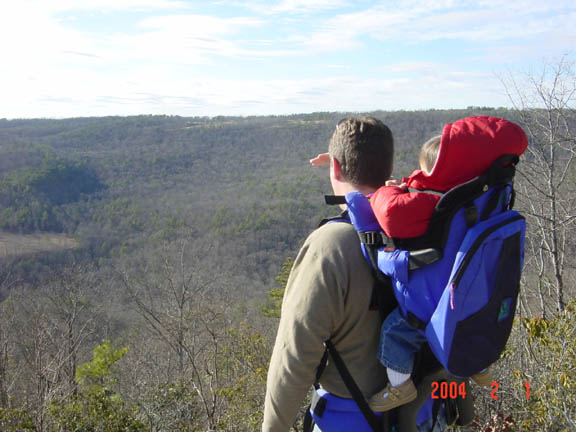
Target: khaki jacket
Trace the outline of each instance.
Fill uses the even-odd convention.
[[[374,282],[370,268],[362,254],[357,234],[350,224],[333,222],[320,227],[307,238],[296,259],[288,281],[284,297],[280,322],[268,374],[262,431],[269,432],[287,432],[293,424],[315,377],[315,373],[324,351],[323,342],[328,339],[332,340],[358,385],[368,397],[382,388],[386,380],[386,371],[376,358],[380,327],[379,312],[369,310]],[[321,386],[329,392],[342,397],[350,396],[333,363],[329,361],[320,381]]]

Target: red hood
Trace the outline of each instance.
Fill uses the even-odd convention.
[[[519,156],[524,152],[527,146],[527,139],[523,130],[515,123],[499,118],[484,116],[474,116],[465,118],[446,125],[443,130],[438,157],[432,172],[428,175],[423,171],[419,170],[412,173],[408,180],[408,187],[418,189],[430,189],[444,192],[456,186],[472,179],[487,171],[491,164],[499,157],[505,154],[515,154]]]

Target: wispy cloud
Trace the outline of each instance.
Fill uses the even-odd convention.
[[[274,13],[307,13],[330,10],[335,10],[347,5],[350,2],[342,0],[282,0],[275,4],[269,2],[269,10]]]
[[[481,104],[489,106],[502,105],[502,100],[486,89],[493,88],[495,79],[489,75],[477,73],[443,73],[389,78],[360,80],[353,76],[279,80],[189,79],[178,77],[168,82],[157,79],[157,70],[144,70],[138,77],[126,76],[122,79],[113,79],[92,75],[80,77],[66,85],[61,84],[41,92],[39,101],[34,91],[44,86],[47,82],[40,82],[29,92],[21,95],[19,102],[12,107],[12,113],[30,112],[30,102],[34,101],[34,116],[50,116],[56,102],[61,116],[76,116],[80,105],[84,108],[83,115],[94,115],[173,114],[197,116],[226,114],[239,115],[255,115],[267,113],[287,114],[291,113],[321,111],[367,111],[379,109],[399,109],[398,101],[402,100],[402,109],[415,109],[461,107],[473,104]]]
[[[256,28],[264,23],[261,19],[249,17],[239,17],[223,18],[206,15],[182,14],[148,16],[138,20],[129,28],[103,33],[88,32],[70,26],[59,18],[60,13],[77,8],[77,3],[82,3],[82,8],[89,9],[100,7],[105,8],[153,8],[160,9],[178,7],[181,2],[140,0],[114,2],[105,0],[92,0],[85,2],[57,1],[49,8],[45,3],[30,15],[29,0],[12,7],[0,14],[0,39],[12,42],[3,46],[3,54],[0,58],[1,76],[39,72],[37,65],[42,64],[44,69],[63,66],[67,68],[82,67],[88,59],[97,60],[111,68],[133,61],[155,63],[190,65],[211,63],[212,56],[235,57],[253,54],[255,56],[283,55],[269,46],[244,47],[237,37],[247,29]]]
[[[84,0],[80,1],[74,0],[51,0],[48,2],[41,0],[21,0],[18,2],[24,5],[33,6],[37,8],[46,8],[53,12],[59,13],[65,11],[96,11],[100,12],[129,11],[134,12],[182,9],[189,9],[191,6],[189,2],[181,0]]]
[[[261,27],[262,21],[251,18],[220,18],[202,15],[171,15],[148,18],[141,21],[136,25],[140,32],[127,34],[114,34],[107,38],[106,51],[111,52],[116,52],[117,59],[126,58],[138,59],[153,62],[167,62],[183,64],[205,64],[211,62],[210,56],[239,56],[249,54],[248,50],[242,46],[236,39],[237,35],[247,28]]]
[[[443,68],[443,64],[438,62],[424,62],[414,61],[412,62],[397,63],[381,67],[380,70],[391,73],[404,74],[415,74],[419,75],[423,74],[427,75],[431,73],[440,72],[444,73]]]
[[[143,20],[138,23],[138,27],[152,29],[165,32],[171,32],[180,36],[187,37],[204,37],[217,34],[227,34],[234,33],[243,28],[248,27],[260,26],[265,22],[260,19],[242,17],[224,18],[220,18],[206,15],[180,14],[181,15],[157,16]]]
[[[62,50],[61,53],[66,55],[70,55],[84,57],[95,59],[96,59],[100,58],[98,56],[93,54],[80,52],[67,50]]]
[[[337,15],[320,25],[318,30],[299,39],[303,45],[321,50],[329,48],[327,41],[335,40],[334,48],[353,48],[359,46],[362,36],[384,41],[401,41],[405,43],[414,43],[435,40],[467,40],[476,42],[535,37],[550,32],[556,32],[561,29],[575,36],[573,23],[576,17],[576,4],[564,1],[542,3],[538,1],[511,2],[500,0],[473,2],[458,2],[450,0],[415,1],[406,0],[393,3],[383,2],[364,10]]]
[[[333,11],[347,6],[354,3],[350,0],[265,0],[222,0],[217,4],[224,5],[229,5],[246,9],[261,15],[273,15],[277,14],[300,15],[312,14],[327,11]]]

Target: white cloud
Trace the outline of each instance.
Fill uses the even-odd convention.
[[[466,107],[470,105],[502,105],[506,102],[498,99],[499,95],[489,89],[496,89],[499,85],[494,77],[481,74],[445,73],[402,76],[391,79],[359,79],[355,76],[335,77],[325,77],[321,79],[274,79],[252,80],[217,79],[197,79],[180,76],[169,76],[163,69],[150,68],[141,70],[137,76],[128,73],[114,78],[94,73],[78,76],[65,83],[57,81],[55,76],[47,75],[31,83],[27,91],[20,94],[15,103],[0,112],[0,117],[18,117],[19,113],[29,117],[53,117],[57,112],[60,117],[95,115],[174,114],[194,116],[284,114],[317,111],[356,111]],[[0,84],[0,90],[3,94],[9,88]]]
[[[29,2],[19,3],[4,10],[0,17],[0,39],[8,42],[3,45],[3,54],[0,58],[0,78],[4,79],[26,75],[34,76],[52,69],[60,69],[64,81],[73,69],[93,66],[108,67],[111,74],[117,68],[135,68],[127,63],[134,62],[164,63],[187,65],[210,63],[213,56],[233,56],[252,55],[256,56],[281,55],[283,53],[269,48],[251,51],[243,47],[236,40],[237,35],[246,29],[258,27],[263,22],[252,18],[221,18],[203,15],[182,14],[178,15],[165,15],[145,18],[136,25],[136,31],[129,29],[115,32],[89,33],[69,27],[57,17],[57,12],[73,6],[66,1],[60,0],[48,7],[36,9],[34,14],[30,14]],[[122,1],[115,6],[107,0],[91,0],[82,5],[86,8],[105,7],[168,7],[179,2],[142,0]]]
[[[345,7],[354,3],[349,0],[269,0],[265,1],[259,0],[250,0],[246,1],[240,0],[225,0],[217,3],[223,5],[227,5],[241,7],[256,13],[263,15],[288,14],[293,15],[303,15],[326,11],[334,10]]]
[[[576,4],[565,1],[549,2],[532,1],[512,2],[501,0],[493,0],[480,2],[472,1],[459,2],[454,0],[431,0],[425,1],[402,0],[393,3],[383,2],[361,11],[337,15],[319,26],[318,30],[300,38],[301,45],[323,51],[329,47],[328,41],[334,40],[333,49],[358,47],[360,39],[366,36],[385,41],[400,41],[404,43],[416,43],[424,41],[448,39],[465,40],[476,42],[489,41],[506,41],[512,38],[535,38],[548,33],[563,31],[573,36],[565,41],[564,45],[573,44],[576,37],[573,23],[576,18]]]
[[[113,54],[116,61],[132,59],[158,63],[166,62],[185,65],[190,64],[202,64],[211,63],[211,56],[238,56],[250,54],[247,49],[241,47],[240,43],[233,38],[243,29],[260,26],[262,22],[258,20],[249,18],[230,18],[226,19],[208,16],[194,15],[181,15],[177,16],[159,16],[145,19],[136,26],[143,31],[130,34],[115,34],[106,39],[105,51]]]
[[[424,62],[415,61],[411,62],[398,63],[389,65],[381,67],[381,71],[401,74],[427,74],[439,72],[443,72],[444,64],[436,62]]]
[[[232,18],[221,18],[204,15],[195,15],[189,14],[182,15],[158,16],[142,20],[138,25],[139,27],[152,29],[166,32],[169,31],[181,36],[203,37],[218,34],[229,34],[234,33],[242,28],[249,27],[261,26],[264,22],[258,19],[240,17]]]
[[[185,1],[173,0],[71,0],[52,0],[48,1],[42,0],[19,0],[20,3],[28,8],[43,9],[52,13],[57,13],[73,11],[95,11],[99,12],[128,11],[134,12],[151,11],[181,9],[186,9],[190,8],[190,3]]]
[[[8,70],[15,69],[24,72],[32,73],[42,65],[55,62],[60,51],[71,51],[82,52],[85,39],[83,35],[76,31],[64,28],[51,16],[41,9],[37,10],[33,13],[25,7],[25,3],[16,3],[3,10],[0,16],[0,38],[3,42],[2,56],[0,56],[0,74],[5,74]]]
[[[332,10],[340,8],[348,4],[348,1],[328,0],[282,0],[278,4],[270,6],[270,11],[274,13],[308,13],[316,11]]]

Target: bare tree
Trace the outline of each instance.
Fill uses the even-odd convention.
[[[10,289],[20,281],[13,275],[12,264],[4,262],[0,270],[0,407],[9,407],[9,391],[14,382],[10,383],[9,363],[14,344],[14,339],[10,331],[13,326],[13,322],[15,315],[13,302],[5,299],[9,296]]]
[[[573,235],[576,216],[576,169],[574,165],[576,150],[576,71],[575,64],[565,56],[553,63],[545,63],[539,73],[531,72],[521,75],[512,75],[502,78],[502,82],[521,124],[529,137],[529,147],[519,167],[518,191],[520,204],[528,219],[527,266],[536,280],[535,290],[544,317],[550,308],[560,311],[565,310],[567,294],[574,289],[567,276],[567,271],[570,267],[568,260],[574,247]]]
[[[9,391],[10,385],[9,368],[10,354],[14,343],[13,338],[10,337],[10,330],[14,316],[14,312],[11,302],[5,302],[0,305],[0,408],[9,408]]]
[[[225,294],[228,283],[223,270],[212,256],[211,247],[188,238],[184,238],[162,248],[152,258],[146,257],[137,267],[133,264],[118,273],[123,284],[132,301],[136,311],[142,317],[149,340],[154,340],[158,343],[149,349],[161,349],[164,355],[164,364],[161,368],[168,382],[176,382],[195,393],[208,427],[214,429],[218,423],[220,400],[218,392],[224,380],[221,353],[221,348],[230,319],[227,313],[233,302],[220,301]],[[190,416],[190,406],[178,415]]]
[[[60,364],[58,380],[68,383],[68,393],[75,393],[77,389],[75,378],[79,359],[80,349],[91,345],[84,343],[86,339],[92,336],[95,331],[95,307],[92,298],[102,282],[96,275],[79,265],[73,265],[64,269],[54,272],[45,290],[45,296],[49,307],[48,311],[54,326],[58,331],[61,342],[58,363]]]
[[[35,428],[40,432],[51,430],[47,414],[50,403],[70,397],[76,390],[75,375],[83,342],[95,331],[93,311],[90,300],[94,286],[100,283],[90,272],[79,266],[72,266],[52,273],[41,286],[21,287],[12,298],[15,304],[15,316],[11,330],[15,339],[15,347],[11,363],[17,365],[20,381],[18,385],[19,405],[35,415]]]

